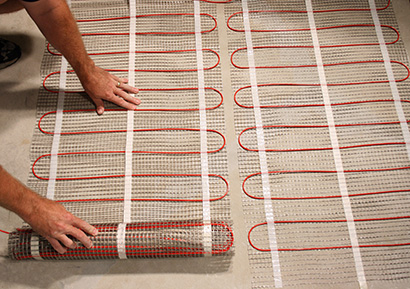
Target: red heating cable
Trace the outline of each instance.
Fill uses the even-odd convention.
[[[373,63],[384,63],[384,60],[367,60],[363,61],[343,62],[337,63],[333,63],[323,64],[324,67],[328,67],[339,66],[360,64]],[[367,81],[350,82],[342,83],[328,83],[327,86],[338,86],[357,85],[370,84],[389,83],[389,80],[382,80],[372,81]],[[259,84],[258,87],[269,86],[321,86],[321,83],[270,83],[266,84]],[[400,82],[404,81],[408,79],[410,75],[410,70],[404,63],[397,61],[391,60],[390,63],[395,64],[401,65],[407,71],[407,75],[400,79],[395,79],[395,82]],[[316,63],[315,65],[301,65],[293,66],[289,65],[285,66],[277,66],[255,67],[256,68],[298,68],[317,67]],[[242,87],[235,92],[235,95],[241,90],[252,87],[250,85]],[[248,69],[248,66],[243,68]]]
[[[172,92],[177,91],[194,91],[200,89],[196,87],[185,87],[183,88],[175,88],[153,89],[148,89],[140,88],[139,91],[144,92],[164,92],[168,91]],[[142,109],[138,109],[138,108],[135,110],[140,111],[195,111],[200,109],[196,109]],[[219,94],[221,98],[221,102],[217,105],[213,107],[207,108],[205,109],[208,110],[215,109],[219,107],[222,103],[223,101],[223,97],[222,93],[218,90],[214,88],[210,87],[204,87],[205,90],[211,90]],[[43,81],[43,86],[46,91],[53,93],[59,93],[59,91],[48,88],[45,84],[46,80],[47,77],[51,76],[51,74],[49,74]],[[63,91],[66,93],[84,93],[85,91],[83,90],[81,91]],[[68,112],[74,112],[75,110],[68,110]],[[56,74],[61,72],[53,72],[52,74]],[[83,111],[81,110],[76,110],[78,111]],[[74,72],[72,71],[67,71],[70,72]],[[112,111],[116,111],[114,110],[109,110]],[[111,70],[106,70],[109,71]],[[83,110],[86,111],[88,110]]]
[[[146,132],[167,131],[181,131],[196,132],[200,132],[202,129],[186,128],[158,128],[154,129],[134,129],[133,132]],[[109,133],[116,133],[127,132],[127,129],[123,129],[121,130],[109,130],[87,131],[80,131],[64,132],[58,133],[61,135],[73,135],[86,134]],[[192,151],[194,152],[186,151],[133,151],[133,153],[159,154],[200,154],[200,151]],[[216,130],[210,129],[206,129],[207,132],[216,134],[220,136],[222,140],[223,144],[218,149],[210,150],[206,153],[213,153],[217,152],[221,150],[225,147],[226,143],[226,139],[223,134]],[[45,131],[40,125],[41,118],[38,124],[39,130],[46,134],[52,135],[56,134],[53,132]],[[50,114],[54,114],[57,112],[53,111],[47,113],[42,116],[42,118]],[[89,111],[95,111],[93,110],[86,110]],[[106,111],[112,111],[111,109]],[[83,111],[82,109],[78,111]],[[98,151],[94,153],[99,153]],[[121,153],[122,151],[117,152]],[[75,112],[78,110],[74,110]]]
[[[330,48],[345,47],[366,46],[381,45],[377,42],[370,42],[368,43],[350,43],[342,44],[324,45],[320,45],[319,48]],[[264,46],[257,46],[253,47],[254,50],[272,48],[284,48],[288,49],[305,48],[314,48],[314,45],[268,45]],[[342,25],[325,27],[321,27],[317,28],[318,31],[322,30],[337,29],[352,27],[375,27],[375,24],[353,24],[351,25]],[[392,41],[384,43],[387,45],[391,45],[396,43],[400,40],[400,35],[397,29],[389,25],[379,25],[382,27],[390,29],[396,34],[396,38]],[[231,62],[235,67],[239,68],[243,68],[245,67],[240,67],[235,64],[233,60],[234,55],[238,52],[243,50],[247,50],[247,47],[242,47],[235,50],[231,55]],[[289,30],[292,31],[294,30]]]
[[[201,199],[161,198],[131,198],[130,201],[141,202],[148,202],[152,201],[157,202],[203,202],[203,200]],[[91,202],[104,202],[108,201],[115,202],[121,202],[125,200],[122,198],[89,198],[85,199],[76,199],[56,200],[56,202],[61,203]],[[135,174],[131,177],[202,177],[202,174]],[[217,178],[221,180],[224,184],[226,189],[221,195],[210,199],[211,202],[217,201],[222,199],[226,197],[229,191],[229,187],[228,183],[226,179],[220,175],[216,174],[208,174],[208,178]],[[72,180],[93,179],[114,178],[125,177],[125,175],[114,175],[110,176],[99,176],[91,178],[84,177],[72,178],[58,178],[55,180]],[[49,180],[49,178],[44,178],[34,175],[38,178],[44,180]]]
[[[282,170],[280,171],[269,171],[268,174],[303,174],[307,173],[332,174],[336,174],[339,172],[335,170]],[[410,169],[410,165],[405,167],[401,167],[380,169],[370,169],[348,170],[344,170],[344,173],[361,173],[372,172],[395,171],[406,170]],[[341,196],[315,196],[313,197],[273,197],[269,199],[274,200],[305,200],[314,199],[337,198],[341,198]],[[249,179],[253,177],[262,175],[261,171],[247,176],[242,183],[242,189],[245,194],[249,197],[253,199],[262,200],[267,199],[263,197],[258,197],[250,194],[246,189],[246,183]],[[373,195],[382,194],[397,193],[406,192],[410,191],[410,190],[402,189],[404,190],[396,190],[375,192],[354,194],[348,194],[353,197],[360,196]]]
[[[82,131],[72,132],[60,132],[60,135],[72,135],[79,134],[102,133],[125,132],[127,130],[102,130],[98,131],[86,131],[80,132]],[[152,109],[140,109],[138,108],[134,110],[138,112],[155,111],[166,111],[170,112],[183,111],[196,111],[200,110],[199,108],[175,109],[162,109],[158,108]],[[47,131],[42,128],[41,124],[44,118],[50,115],[58,113],[55,111],[51,111],[42,115],[38,123],[39,130],[45,134],[54,135],[54,132]],[[214,90],[220,95],[221,99],[219,103],[212,107],[208,107],[204,110],[212,110],[217,108],[222,105],[223,99],[222,94],[217,90],[213,88],[204,88],[207,89]],[[94,112],[96,109],[81,109],[77,110],[63,110],[62,112],[65,114],[69,113],[86,112]],[[128,111],[125,109],[106,109],[105,112],[123,112]],[[197,90],[197,88],[186,88],[180,90]],[[142,91],[153,91],[149,89],[139,89]],[[155,90],[156,92],[160,90]]]
[[[47,79],[53,75],[59,74],[62,72],[60,71],[55,71],[57,72],[52,72],[45,77],[43,81],[43,88],[49,92],[55,93],[59,93],[59,91],[57,90],[51,89],[46,86],[46,83]],[[198,71],[195,69],[193,70],[177,70],[173,71],[169,70],[145,70],[145,72],[173,72],[194,71]],[[141,91],[160,91],[173,90],[173,88],[168,88],[170,89],[138,89]],[[128,70],[124,69],[105,69],[106,71],[111,72],[128,72]],[[82,90],[80,91],[65,91],[65,93],[83,93],[84,91]],[[192,90],[192,88],[178,88],[181,90]],[[67,73],[73,73],[76,71],[72,70],[68,70]],[[204,89],[211,89],[216,90],[216,89],[208,87]],[[134,71],[143,71],[137,69]]]
[[[195,31],[165,32],[157,31],[152,32],[136,32],[135,35],[176,35],[195,34]],[[136,18],[156,17],[171,16],[195,16],[195,13],[157,13],[155,14],[136,15]],[[121,17],[104,18],[96,19],[90,19],[76,20],[80,23],[89,22],[98,22],[118,20],[125,19],[129,19],[131,16],[123,16]],[[124,35],[129,35],[129,32],[97,32],[95,33],[82,33],[81,36],[95,36]],[[214,21],[214,25],[211,29],[201,31],[201,33],[209,33],[215,30],[217,26],[217,20],[212,15],[205,13],[200,13],[201,16],[205,16],[210,18]]]
[[[378,80],[372,81],[367,81],[350,82],[342,83],[329,83],[326,85],[330,87],[337,86],[363,85],[374,84],[389,83],[389,80]],[[257,87],[280,86],[302,86],[315,87],[319,87],[322,85],[319,83],[267,83],[265,84],[258,84]],[[373,61],[363,61],[351,62],[331,64],[324,64],[325,68],[326,67],[341,65],[359,64],[368,63],[384,63],[384,61],[375,60]],[[410,75],[410,71],[408,67],[404,64],[398,61],[393,61],[392,59],[391,63],[395,63],[400,65],[405,68],[407,72],[406,76],[400,79],[395,79],[395,82],[402,82],[408,79]],[[235,93],[235,100],[237,94],[242,90],[251,88],[251,84],[238,89]],[[316,67],[316,65],[311,66],[303,66],[306,67]],[[290,65],[288,68],[292,68]]]
[[[318,147],[320,148],[314,147],[316,148],[306,148],[284,149],[265,149],[264,152],[287,152],[308,151],[331,150],[334,148],[330,147]],[[339,149],[350,149],[355,148],[375,146],[396,145],[402,145],[407,143],[403,141],[404,142],[389,142],[379,143],[363,144],[359,144],[347,146],[340,146]],[[330,125],[269,125],[263,126],[264,130],[266,128],[328,128]],[[385,125],[389,125],[400,124],[400,121],[394,121],[390,122],[377,122],[367,123],[345,124],[336,124],[335,127],[343,127],[362,126]],[[244,129],[239,135],[238,140],[239,145],[245,150],[250,151],[257,152],[261,151],[259,149],[255,149],[249,148],[243,145],[241,141],[241,138],[244,133],[249,130],[255,130],[258,128],[255,126]],[[406,121],[410,123],[410,120]]]
[[[305,10],[254,10],[249,12],[249,14],[258,13],[302,13],[306,14],[309,12]],[[342,12],[349,12],[347,11],[353,12],[358,11],[356,12],[363,11],[371,11],[370,7],[369,9],[352,8],[345,8],[343,9],[333,9],[321,10],[313,11],[313,13],[319,13]],[[264,30],[258,29],[251,29],[250,32],[277,32],[300,31],[309,31],[311,28],[303,28],[299,29],[262,29]],[[231,19],[235,16],[244,13],[242,11],[231,14],[227,21],[227,27],[231,30],[237,32],[245,32],[245,29],[240,29],[232,28],[230,24]],[[390,5],[391,0],[388,0],[387,6],[380,8],[375,9],[379,11],[387,9]]]
[[[334,246],[320,247],[298,248],[286,248],[278,249],[278,251],[302,251],[323,250],[346,249],[352,248],[351,244],[344,246]],[[309,223],[335,223],[342,222],[346,224],[347,220],[297,220],[295,221],[274,221],[275,224],[286,224]],[[355,219],[354,222],[367,222],[386,221],[406,219],[410,219],[410,216],[399,216],[395,217],[375,218],[359,219]],[[260,226],[267,225],[267,221],[253,226],[248,233],[248,240],[251,246],[255,249],[262,252],[270,252],[271,249],[260,248],[253,244],[251,236],[253,230]],[[409,246],[410,243],[403,243],[375,244],[359,245],[359,248],[389,247],[404,246]]]
[[[260,105],[259,108],[290,108],[311,107],[317,107],[326,106],[322,103],[319,103],[315,104],[300,104],[278,105]],[[351,105],[360,104],[381,102],[393,102],[394,104],[394,100],[390,99],[374,99],[376,100],[355,101],[344,102],[338,103],[332,103],[331,106],[338,106]],[[245,105],[240,103],[237,99],[237,93],[235,93],[234,99],[236,104],[241,107],[244,108],[256,108],[253,106]],[[410,103],[410,101],[408,100],[401,99],[400,101],[404,103]],[[237,91],[238,92],[241,90]]]
[[[199,108],[151,108],[153,109],[145,108],[136,108],[135,111],[139,112],[156,111],[160,112],[195,111],[199,111]],[[181,91],[198,90],[198,88],[173,88],[169,89],[138,89],[141,91],[150,92],[177,91]],[[205,87],[204,90],[211,90],[217,93],[220,97],[219,103],[211,107],[207,107],[203,110],[212,110],[217,108],[221,106],[223,102],[223,97],[222,93],[218,90],[214,88],[209,87]],[[44,114],[40,119],[38,125],[39,130],[46,134],[54,134],[53,132],[49,132],[44,130],[41,126],[41,122],[42,122],[44,118],[52,114],[56,114],[57,111],[51,111]],[[89,112],[94,112],[96,109],[78,109],[74,110],[64,110],[63,113]],[[106,109],[105,112],[123,112],[128,111],[125,109]],[[60,134],[72,134],[68,133],[63,132]],[[73,92],[67,91],[66,93],[75,93]],[[103,130],[99,132],[104,132]]]
[[[155,51],[135,51],[136,54],[152,54],[156,55],[165,54],[171,54],[175,53],[176,54],[188,52],[196,52],[196,49],[186,49],[182,50],[177,50]],[[135,71],[142,72],[184,72],[197,71],[197,67],[196,69],[149,69],[135,69]],[[220,56],[215,50],[205,48],[201,50],[204,52],[209,52],[215,55],[217,60],[216,63],[211,66],[202,68],[205,70],[210,70],[218,66],[220,62]],[[114,52],[87,53],[89,55],[93,56],[104,55],[112,55],[125,54],[129,54],[129,51],[116,51]],[[49,43],[46,48],[50,54],[57,56],[62,56],[62,54],[55,52],[51,51]],[[125,70],[106,70],[109,71],[115,71],[120,72],[129,71],[124,69]],[[55,72],[50,74],[55,74],[59,72]],[[75,72],[70,70],[69,72]],[[49,74],[46,78],[50,75]]]
[[[139,154],[167,154],[171,155],[178,154],[201,154],[201,151],[132,151],[132,153]],[[59,156],[72,155],[95,154],[122,154],[126,151],[93,151],[91,152],[78,152],[60,153],[56,154]],[[153,131],[191,131],[200,132],[201,129],[177,128],[162,128],[158,129],[135,129],[134,132]],[[226,140],[224,136],[219,132],[215,130],[207,129],[207,132],[211,132],[219,135],[222,139],[223,143],[219,148],[212,150],[207,151],[207,153],[215,153],[220,151],[224,148],[226,144]],[[113,130],[111,131],[99,131],[77,132],[67,132],[61,134],[80,134],[95,133],[99,133],[112,132],[110,133],[119,132],[125,132],[128,130]],[[33,164],[33,169],[35,165],[41,158],[51,156],[51,154],[44,154],[36,159],[36,160]]]
[[[362,64],[371,63],[384,63],[384,60],[365,60],[363,61],[342,62],[334,63],[323,64],[324,67],[328,67],[346,65]],[[317,64],[306,65],[302,64],[303,65],[293,65],[271,66],[257,66],[255,67],[256,69],[267,68],[277,69],[282,68],[282,69],[287,68],[300,68],[317,67]],[[390,62],[393,64],[398,64],[402,66],[406,69],[408,74],[407,75],[404,79],[397,80],[396,82],[398,82],[406,80],[409,76],[410,72],[408,67],[403,63],[398,61],[391,60]],[[234,63],[232,63],[236,68],[243,69],[249,69],[249,67],[245,66],[239,66]],[[381,83],[379,82],[364,82],[359,84],[374,83]],[[387,80],[382,82],[382,83],[387,82],[389,81]],[[349,84],[358,84],[353,82]],[[336,85],[338,84],[334,84],[332,85]]]

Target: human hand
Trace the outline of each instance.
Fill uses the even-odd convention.
[[[118,77],[109,73],[103,69],[97,66],[94,66],[86,72],[88,73],[77,73],[86,93],[87,93],[96,105],[96,110],[99,115],[103,114],[104,110],[104,104],[103,100],[106,100],[130,110],[135,110],[136,106],[140,104],[140,100],[130,95],[129,93],[135,94],[139,92],[138,89],[127,84],[129,80]]]
[[[77,247],[76,243],[67,236],[69,235],[80,241],[86,248],[92,248],[92,242],[86,233],[96,237],[98,232],[97,229],[86,222],[76,217],[70,213],[60,204],[50,200],[40,197],[33,203],[32,212],[29,217],[25,218],[26,222],[30,224],[34,231],[46,238],[58,253],[63,254],[69,249],[73,249]]]

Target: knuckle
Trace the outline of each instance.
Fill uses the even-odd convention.
[[[74,221],[74,216],[70,213],[67,211],[66,211],[63,216],[63,217],[65,221],[70,223]]]
[[[66,227],[64,222],[61,222],[57,223],[55,227],[54,234],[57,234],[65,231]]]
[[[113,99],[113,95],[111,93],[107,92],[106,92],[102,98],[108,100],[112,100]]]

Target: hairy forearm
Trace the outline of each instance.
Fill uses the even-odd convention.
[[[43,34],[51,44],[55,48],[64,55],[64,56],[74,69],[79,77],[85,77],[90,69],[94,67],[94,63],[88,55],[84,46],[84,44],[75,19],[70,11],[68,6],[64,0],[40,0],[36,2],[22,2],[30,16],[35,22]]]
[[[41,201],[41,197],[26,187],[13,177],[5,170],[0,166],[0,205],[5,208],[9,210],[14,212],[20,216],[26,221],[29,221],[31,214],[32,216],[33,208],[40,199]]]
[[[88,248],[92,247],[92,242],[86,234],[97,235],[97,230],[86,222],[76,217],[70,213],[60,204],[42,197],[29,189],[14,178],[0,166],[0,206],[12,211],[19,215],[25,221],[32,226],[33,230],[45,237],[58,252],[65,253],[68,248],[76,248],[76,243],[66,236],[71,236],[77,239],[81,242]]]
[[[20,0],[22,4],[49,42],[64,56],[74,69],[85,91],[97,106],[97,113],[102,114],[104,111],[104,106],[103,99],[112,102],[127,109],[134,110],[140,102],[140,100],[128,94],[130,93],[134,94],[138,93],[138,89],[127,84],[128,80],[111,74],[96,65],[87,53],[75,20],[65,0],[39,0],[35,2],[25,2]]]

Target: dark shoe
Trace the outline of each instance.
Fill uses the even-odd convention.
[[[14,43],[4,39],[0,38],[0,69],[2,69],[7,67],[15,63],[21,56],[21,50],[19,46]]]

